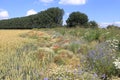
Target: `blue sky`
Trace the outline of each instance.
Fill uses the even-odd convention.
[[[65,22],[65,21],[68,17],[71,12],[75,11],[79,11],[84,13],[88,15],[89,19],[90,20],[94,20],[102,26],[105,26],[109,24],[113,24],[120,25],[120,0],[0,0],[0,20],[3,19],[5,19],[17,17],[28,16],[26,15],[36,14],[36,13],[44,10],[51,7],[56,7],[63,8],[65,12],[64,17],[64,24]]]

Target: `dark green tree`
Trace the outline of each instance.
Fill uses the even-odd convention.
[[[42,11],[37,14],[23,17],[9,19],[7,20],[0,20],[0,29],[24,29],[39,28],[48,28],[53,27],[62,26],[62,21],[64,13],[64,10],[57,7],[53,7],[55,8],[50,8],[44,11]]]
[[[88,27],[91,28],[98,28],[98,26],[97,22],[93,21],[89,21],[88,23]]]
[[[69,17],[66,21],[68,27],[82,26],[88,22],[88,16],[86,14],[79,12],[72,12],[69,16]]]
[[[109,25],[108,24],[107,29],[111,29],[115,28],[116,29],[120,29],[120,27],[117,26],[112,24],[113,25]]]
[[[53,27],[62,26],[62,21],[64,13],[64,10],[57,7],[53,7],[55,8],[50,8],[44,11],[42,11],[37,14],[33,16],[33,20],[34,26],[37,26],[37,28],[42,28],[40,27],[44,28],[48,28]]]
[[[51,26],[62,26],[63,20],[64,10],[57,7],[53,8],[50,8],[45,11],[45,12],[47,16],[47,17],[51,23],[50,22]]]

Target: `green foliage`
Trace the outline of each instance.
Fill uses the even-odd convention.
[[[69,16],[69,17],[66,21],[68,27],[73,27],[81,25],[83,25],[88,22],[88,16],[86,14],[79,12],[72,12]]]
[[[93,21],[89,21],[91,22],[88,22],[88,27],[91,28],[98,28],[98,26],[97,22]]]
[[[95,30],[92,30],[88,32],[85,33],[84,38],[85,39],[88,41],[94,41],[94,40],[98,41],[101,34],[99,30],[99,29]]]
[[[80,49],[80,44],[81,46],[80,42],[77,41],[75,42],[70,43],[69,47],[67,48],[71,51],[72,51],[77,54],[79,49]]]
[[[36,16],[32,18],[35,18],[36,22],[34,20],[35,23],[33,24],[36,24],[37,28],[42,28],[40,27],[45,28],[47,28],[59,26],[62,26],[62,19],[64,14],[64,10],[57,7],[55,8],[50,8],[46,10],[39,13],[40,14],[34,15]]]
[[[50,8],[44,11],[39,12],[38,14],[27,16],[26,17],[14,18],[6,20],[1,20],[0,23],[0,29],[24,29],[39,28],[47,28],[59,26],[62,26],[62,19],[64,14],[64,10],[57,7],[53,7],[55,8]]]

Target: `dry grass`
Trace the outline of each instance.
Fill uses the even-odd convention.
[[[31,30],[0,30],[0,50],[5,51],[6,49],[12,51],[13,50],[18,47],[19,47],[23,44],[27,42],[31,42],[32,40],[33,39],[23,38],[18,35],[23,34],[28,32]],[[11,49],[12,49],[12,50],[11,50]]]

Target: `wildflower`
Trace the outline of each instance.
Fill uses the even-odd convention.
[[[50,80],[48,78],[44,78],[44,80]]]
[[[113,63],[115,65],[116,69],[120,69],[120,58],[116,59],[115,60]]]
[[[112,51],[114,51],[118,50],[119,46],[119,40],[115,39],[111,40],[109,40],[105,41],[109,44],[108,46],[114,50]]]
[[[103,80],[105,80],[106,76],[104,73],[101,77]]]
[[[98,77],[98,76],[95,72],[94,75],[93,73],[94,77]]]
[[[54,50],[56,50],[60,48],[60,46],[59,45],[55,45],[51,48]]]
[[[84,73],[81,69],[80,71],[79,69],[78,74],[80,74],[80,75]]]

